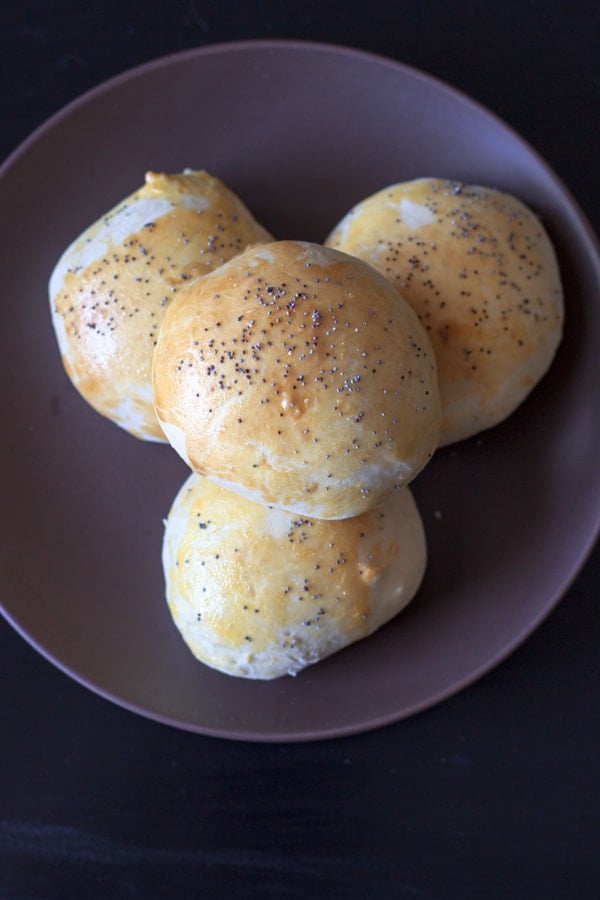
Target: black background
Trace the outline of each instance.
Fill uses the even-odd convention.
[[[249,744],[187,734],[137,717],[83,689],[40,658],[5,622],[0,622],[1,721],[0,806],[0,898],[307,898],[414,898],[420,900],[511,898],[595,898],[600,895],[600,868],[596,851],[598,827],[598,607],[600,554],[596,551],[559,607],[524,646],[490,674],[454,698],[411,719],[368,734],[308,744]],[[4,158],[47,117],[87,89],[135,65],[176,50],[233,39],[292,38],[324,41],[363,48],[414,65],[458,87],[499,114],[540,152],[569,187],[596,229],[600,231],[600,64],[597,57],[600,19],[595,3],[554,0],[370,3],[354,7],[342,3],[121,0],[23,2],[0,4],[0,157]]]

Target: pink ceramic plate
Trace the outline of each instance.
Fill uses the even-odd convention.
[[[109,699],[149,717],[200,733],[253,740],[307,740],[367,730],[419,711],[467,685],[507,655],[551,611],[579,569],[597,534],[600,505],[597,349],[600,345],[600,271],[597,248],[587,223],[571,196],[535,152],[493,115],[455,91],[414,70],[357,51],[302,43],[255,42],[211,47],[170,57],[134,70],[85,95],[39,129],[5,164],[0,178],[3,326],[1,364],[2,495],[0,592],[5,616],[30,643],[68,674]],[[377,634],[293,678],[263,684],[228,678],[195,662],[176,633],[164,603],[160,553],[164,517],[187,470],[170,448],[140,443],[94,413],[75,393],[62,369],[48,313],[47,278],[60,252],[85,226],[140,184],[146,169],[177,170],[202,166],[230,183],[274,235],[320,241],[351,204],[388,183],[425,175],[446,176],[495,186],[518,195],[540,213],[558,249],[567,296],[567,333],[551,373],[511,420],[480,437],[440,452],[414,484],[429,540],[430,562],[423,588],[411,608]]]

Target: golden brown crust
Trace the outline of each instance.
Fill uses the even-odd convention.
[[[549,238],[537,217],[515,197],[486,188],[437,179],[421,179],[391,186],[359,203],[335,228],[325,243],[363,259],[387,276],[416,311],[431,340],[437,359],[443,417],[440,442],[446,445],[493,426],[507,417],[523,400],[548,369],[562,336],[563,297],[557,261]]]
[[[169,514],[164,535],[163,562],[169,609],[182,636],[195,656],[206,664],[226,673],[249,678],[270,679],[297,672],[376,630],[406,606],[418,590],[426,565],[426,541],[420,516],[408,488],[395,492],[379,509],[342,521],[314,520],[252,502],[193,474],[180,489]]]
[[[243,250],[248,244],[271,239],[270,235],[256,222],[241,201],[219,180],[202,171],[171,175],[147,172],[145,184],[83,233],[61,258],[51,279],[50,296],[53,319],[66,371],[81,394],[97,410],[139,438],[165,440],[154,413],[151,389],[151,362],[161,321],[174,293],[189,280],[205,274]]]
[[[379,503],[392,488],[408,483],[427,462],[437,444],[440,413],[435,364],[429,341],[417,317],[389,283],[363,262],[313,244],[285,241],[251,248],[217,271],[181,290],[165,316],[154,358],[153,381],[156,411],[167,436],[194,470],[264,502],[321,518],[339,518],[355,515]]]

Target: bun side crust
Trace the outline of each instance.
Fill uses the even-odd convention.
[[[165,316],[154,358],[153,383],[156,412],[169,438],[194,471],[256,500],[319,518],[346,518],[377,505],[391,489],[407,484],[423,468],[437,446],[440,412],[435,361],[429,341],[415,314],[386,279],[359,260],[313,244],[285,240],[250,249],[215,272],[181,290]]]
[[[52,318],[65,369],[76,388],[94,409],[137,437],[150,440],[166,441],[153,410],[151,383],[151,363],[158,332],[166,309],[177,290],[191,279],[203,275],[243,250],[249,244],[273,239],[253,218],[242,202],[222,182],[202,171],[175,175],[147,173],[144,185],[85,231],[64,253],[52,273],[49,289]]]
[[[534,213],[514,197],[489,188],[436,179],[421,179],[390,186],[361,202],[344,217],[327,239],[325,244],[364,259],[391,281],[416,311],[432,343],[437,359],[442,409],[441,444],[449,444],[496,425],[514,411],[548,370],[561,339],[564,315],[563,292],[555,252],[546,231]]]
[[[418,591],[426,565],[426,545],[422,522],[408,487],[396,492],[378,509],[341,522],[310,519],[249,501],[193,474],[184,484],[171,507],[164,534],[163,559],[168,604],[173,620],[192,653],[204,663],[227,674],[256,679],[270,679],[293,674],[375,631],[405,607]]]

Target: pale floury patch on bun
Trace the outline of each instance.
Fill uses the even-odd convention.
[[[416,311],[431,341],[437,358],[442,409],[441,445],[458,441],[498,424],[515,410],[547,371],[561,340],[564,314],[562,286],[553,244],[538,218],[519,199],[489,188],[430,178],[392,185],[362,201],[345,216],[328,237],[326,244],[365,260],[391,281]]]
[[[318,518],[342,518],[357,515],[381,502],[389,492],[410,482],[425,465],[437,446],[440,414],[435,361],[430,342],[415,313],[388,281],[360,260],[314,244],[284,240],[249,249],[224,266],[180,291],[165,315],[154,358],[153,383],[156,413],[172,445],[195,471],[254,500]]]
[[[426,542],[421,519],[408,487],[393,493],[381,507],[354,518],[338,521],[315,520],[259,504],[192,474],[178,493],[165,524],[163,563],[168,604],[173,620],[192,653],[205,664],[228,674],[253,679],[273,679],[287,674],[292,675],[370,634],[402,610],[416,594],[426,567]]]
[[[176,291],[190,280],[202,276],[243,250],[249,244],[273,239],[255,220],[237,196],[218,179],[205,172],[187,170],[183,174],[171,175],[147,172],[144,185],[86,230],[63,254],[52,273],[49,288],[51,315],[65,369],[78,391],[99,412],[138,438],[161,441],[166,440],[154,414],[151,386],[151,362],[162,318]]]

